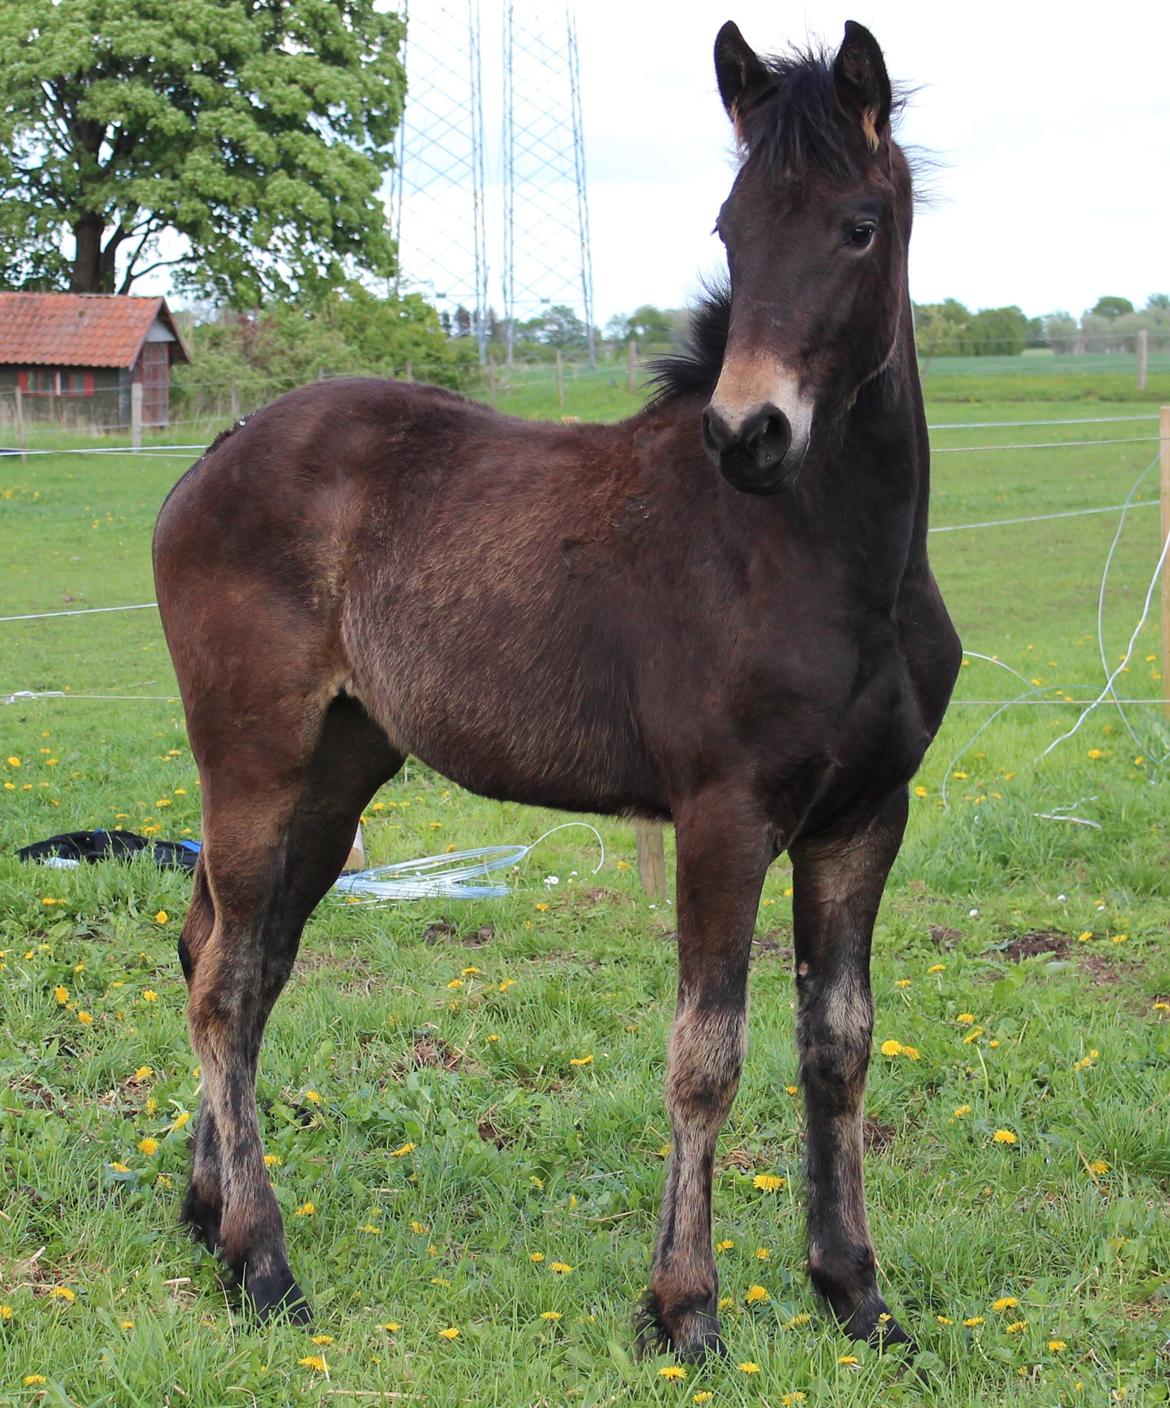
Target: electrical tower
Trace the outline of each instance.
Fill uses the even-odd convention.
[[[590,366],[594,361],[593,295],[577,36],[572,0],[566,4],[563,23],[541,18],[533,0],[522,0],[522,15],[517,15],[513,0],[504,0],[503,69],[504,112],[503,131],[503,297],[508,363],[512,362],[517,323],[547,313],[553,306],[564,305],[583,312]]]
[[[402,9],[408,30],[403,55],[407,73],[407,94],[398,136],[397,166],[392,178],[390,220],[398,248],[397,293],[418,290],[440,311],[452,334],[475,337],[481,362],[486,360],[488,332],[488,274],[485,203],[479,0],[425,0]]]
[[[500,160],[488,162],[494,182],[486,185],[479,0],[414,0],[405,11],[407,92],[391,189],[390,218],[399,253],[398,291],[417,289],[438,308],[453,335],[475,336],[482,362],[486,360],[490,326],[488,249],[503,253],[489,262],[502,271],[502,298],[508,362],[512,363],[518,323],[541,317],[557,306],[567,306],[583,321],[590,365],[594,359],[593,298],[577,36],[572,0],[552,16],[535,0],[484,0],[502,14],[501,66],[490,65],[487,90],[493,115],[503,112]]]

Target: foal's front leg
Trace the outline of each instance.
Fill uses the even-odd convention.
[[[906,821],[907,803],[904,788],[862,826],[801,842],[790,849],[794,870],[794,921],[798,1000],[798,1040],[807,1125],[808,1267],[815,1290],[828,1303],[851,1337],[899,1344],[910,1339],[889,1313],[877,1286],[875,1254],[868,1229],[862,1175],[864,1089],[872,1042],[873,1006],[868,975],[873,925],[887,876],[899,848]]]
[[[648,1294],[642,1308],[638,1347],[643,1351],[672,1350],[682,1359],[698,1359],[709,1349],[722,1349],[717,1318],[718,1278],[711,1243],[711,1195],[715,1144],[736,1092],[746,1045],[746,982],[752,935],[764,876],[772,855],[764,827],[745,829],[724,798],[710,803],[706,812],[695,806],[676,817],[679,974],[676,1014],[670,1044],[665,1100],[672,1124],[672,1149]]]

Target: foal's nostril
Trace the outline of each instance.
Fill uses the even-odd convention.
[[[791,425],[786,415],[775,406],[765,405],[744,427],[740,437],[758,468],[767,469],[779,464],[787,453],[792,441]]]

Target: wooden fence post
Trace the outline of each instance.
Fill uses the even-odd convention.
[[[556,386],[557,385],[558,404],[561,410],[564,410],[565,402],[562,354],[560,348],[557,348],[555,352]]]
[[[637,342],[631,338],[627,345],[627,388],[633,394],[637,388]]]
[[[21,463],[27,463],[27,457],[24,452],[26,447],[23,407],[23,393],[18,383],[15,388],[15,426],[17,434],[17,442],[21,452]]]
[[[130,393],[131,425],[131,442],[134,449],[141,449],[142,437],[143,388],[140,380],[135,380],[131,382]]]
[[[1142,391],[1147,390],[1148,372],[1149,338],[1148,329],[1140,329],[1137,334],[1137,390]]]
[[[637,864],[644,892],[650,900],[657,901],[663,899],[666,894],[664,839],[663,827],[659,824],[639,821],[636,825]]]
[[[1160,453],[1161,539],[1163,546],[1170,532],[1170,406],[1162,406],[1159,419]],[[1170,561],[1163,566],[1161,585],[1161,691],[1162,699],[1170,699],[1168,692],[1170,688]],[[1163,705],[1166,715],[1170,718],[1170,702]]]

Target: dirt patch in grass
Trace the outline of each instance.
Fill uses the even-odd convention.
[[[477,1131],[481,1140],[492,1144],[498,1149],[504,1149],[514,1142],[513,1137],[501,1130],[492,1117],[492,1111],[488,1110],[477,1122]]]
[[[897,1136],[897,1131],[893,1126],[885,1124],[873,1119],[866,1118],[863,1123],[863,1134],[864,1148],[867,1152],[882,1153],[891,1146]]]
[[[458,933],[457,926],[448,920],[442,920],[428,926],[421,934],[421,940],[424,944],[432,945],[456,938]]]
[[[1095,986],[1112,985],[1118,983],[1123,975],[1122,970],[1119,965],[1090,952],[1084,954],[1079,965]]]
[[[464,1053],[447,1042],[436,1032],[424,1030],[414,1032],[410,1048],[396,1064],[396,1070],[400,1076],[411,1070],[440,1068],[449,1071],[464,1069]]]
[[[753,941],[753,948],[755,952],[763,954],[774,954],[783,961],[790,961],[794,955],[794,949],[788,941],[790,936],[780,929],[773,929]]]
[[[963,937],[962,931],[949,927],[935,924],[931,924],[928,930],[929,936],[933,944],[937,947],[945,949],[952,949]]]
[[[1069,937],[1053,931],[1033,931],[1015,937],[1002,946],[1001,951],[1004,957],[1010,961],[1014,962],[1044,954],[1059,958],[1067,957],[1069,949]]]

